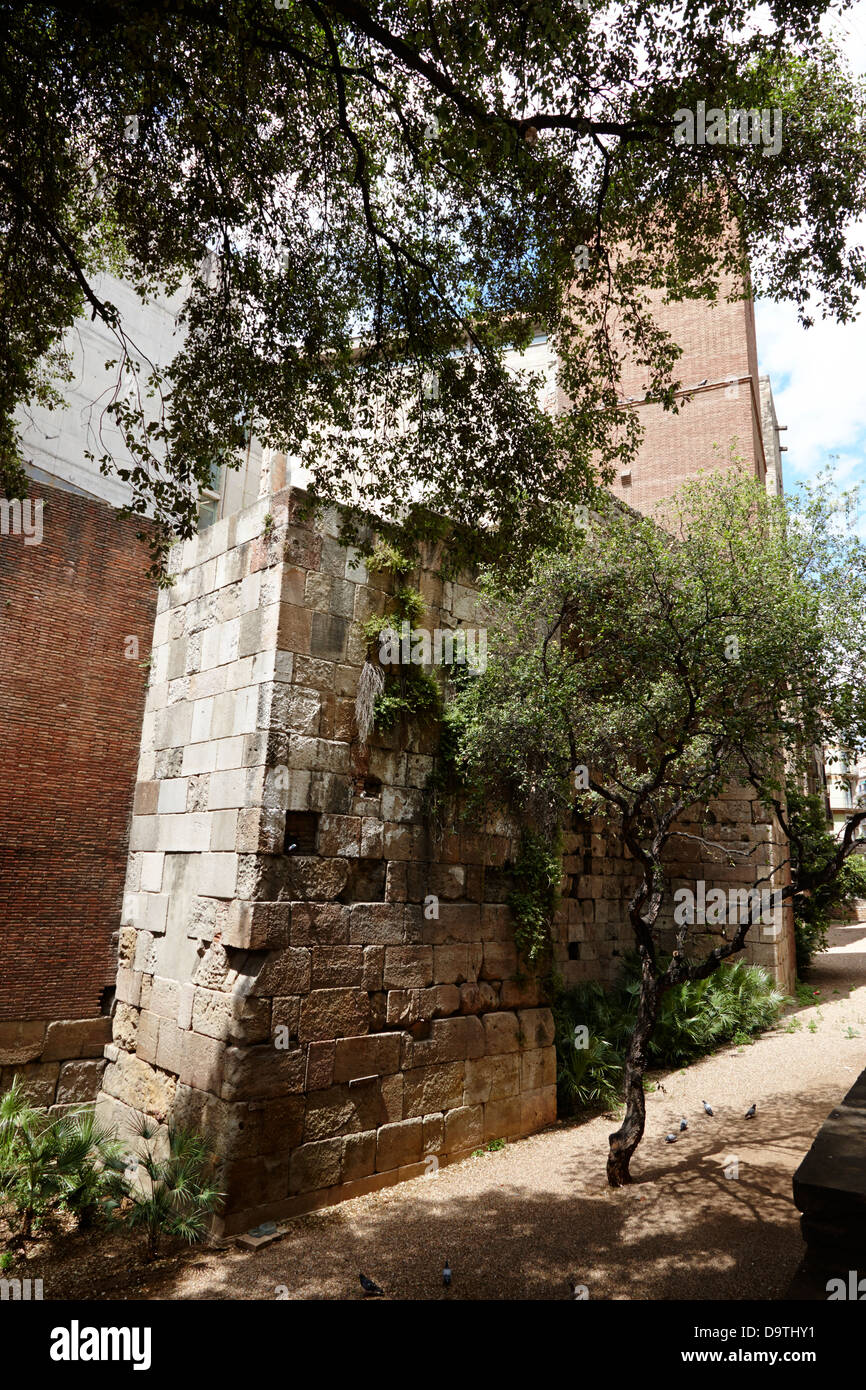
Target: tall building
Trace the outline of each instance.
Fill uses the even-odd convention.
[[[655,321],[683,348],[674,373],[683,385],[677,396],[677,412],[664,410],[658,403],[646,400],[646,372],[633,361],[628,361],[622,376],[622,409],[637,412],[645,434],[637,459],[614,478],[610,491],[640,512],[651,513],[656,505],[700,472],[725,470],[738,460],[775,496],[783,492],[780,434],[786,427],[777,422],[769,377],[760,377],[753,305],[751,299],[726,300],[723,296],[713,305],[697,299],[668,304],[658,292],[649,295]]]

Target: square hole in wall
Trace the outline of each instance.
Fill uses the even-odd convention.
[[[316,855],[317,834],[320,815],[316,812],[305,812],[291,811],[286,813],[284,852],[299,855]]]
[[[568,945],[568,956],[569,960],[580,960],[580,942],[570,942]]]

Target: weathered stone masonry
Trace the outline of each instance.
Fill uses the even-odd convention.
[[[366,650],[360,624],[387,606],[391,582],[338,543],[336,521],[301,522],[298,494],[287,489],[214,526],[176,550],[176,584],[159,596],[120,941],[116,1016],[99,1106],[117,1120],[129,1107],[197,1126],[210,1136],[222,1163],[226,1233],[430,1171],[490,1139],[531,1133],[555,1118],[555,1066],[552,1017],[533,980],[518,974],[505,868],[515,856],[517,827],[502,816],[431,839],[422,814],[422,791],[432,766],[435,734],[408,729],[359,748],[353,726],[354,697]],[[621,906],[633,866],[591,827],[577,828],[565,838],[564,899],[558,922],[557,955],[565,980],[611,975],[626,945]],[[430,558],[420,577],[430,629],[479,624],[477,595],[470,585],[442,582]],[[755,838],[748,803],[735,801],[727,833],[739,841]],[[438,898],[438,917],[424,915],[428,896]],[[780,969],[780,945],[767,949]]]

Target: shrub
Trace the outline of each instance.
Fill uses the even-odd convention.
[[[609,1109],[620,1100],[625,1054],[634,1024],[640,987],[638,959],[629,957],[618,982],[609,990],[595,982],[561,992],[555,1004],[558,1103],[562,1115],[584,1108]],[[711,976],[699,982],[686,982],[665,992],[648,1054],[650,1066],[679,1067],[729,1041],[740,1041],[775,1024],[786,1001],[764,969],[740,962],[722,966]],[[588,1029],[587,1047],[575,1047],[575,1027]]]
[[[223,1197],[212,1181],[212,1158],[205,1140],[194,1132],[169,1124],[165,1134],[160,1134],[160,1127],[147,1116],[138,1116],[133,1131],[136,1140],[135,1173],[130,1175],[129,1160],[116,1157],[111,1165],[109,1213],[114,1224],[145,1231],[147,1258],[156,1259],[161,1238],[166,1235],[180,1237],[191,1243],[201,1240],[208,1230],[208,1218],[220,1205]]]
[[[418,666],[410,666],[401,669],[400,674],[387,676],[383,690],[376,698],[374,719],[376,730],[389,731],[402,720],[414,719],[423,724],[435,722],[441,714],[442,700],[440,689],[434,677]]]
[[[46,1110],[32,1105],[18,1076],[0,1099],[0,1206],[12,1227],[15,1244],[31,1239],[34,1222],[42,1222],[61,1208],[71,1211],[82,1225],[93,1219],[105,1195],[108,1171],[120,1150],[114,1135],[98,1123],[92,1108],[82,1108],[51,1117]]]
[[[843,863],[839,871],[831,881],[807,894],[797,894],[793,900],[793,906],[797,972],[800,976],[807,971],[815,955],[826,949],[828,928],[833,920],[853,905],[858,898],[866,897],[866,860],[853,853]],[[795,836],[790,845],[795,872],[817,871],[834,856],[839,844],[827,828],[825,812],[821,797],[801,794],[792,783],[787,790],[788,813]]]
[[[514,888],[506,900],[514,918],[514,940],[520,954],[530,963],[535,963],[547,953],[550,944],[552,923],[559,901],[559,888],[562,872],[559,838],[553,843],[532,831],[524,830],[518,855],[513,867]]]

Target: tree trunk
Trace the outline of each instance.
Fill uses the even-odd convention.
[[[648,955],[643,954],[641,988],[635,1028],[629,1045],[625,1067],[625,1115],[620,1129],[609,1136],[610,1151],[607,1163],[607,1178],[610,1186],[619,1187],[631,1182],[629,1168],[630,1161],[643,1136],[645,1125],[645,1096],[643,1086],[643,1078],[647,1063],[647,1051],[657,1017],[659,1002],[659,990]]]

